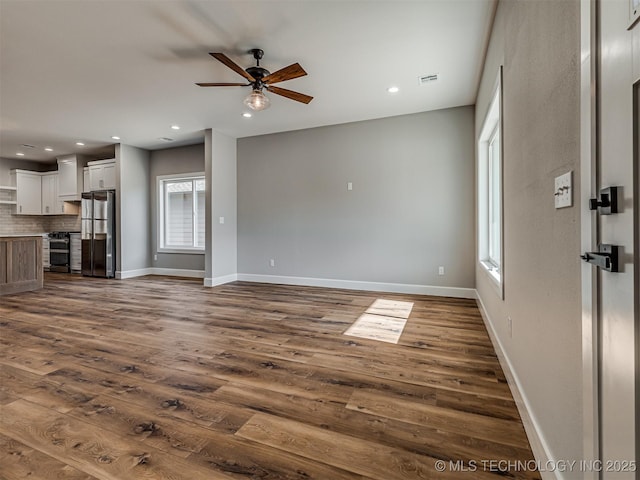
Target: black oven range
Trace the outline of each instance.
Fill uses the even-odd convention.
[[[70,232],[53,232],[48,235],[49,239],[50,253],[50,272],[58,272],[71,273],[70,257]]]

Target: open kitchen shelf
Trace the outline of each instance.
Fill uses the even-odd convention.
[[[6,186],[0,185],[0,192],[4,191],[11,192],[16,192],[17,190],[18,189],[14,186]],[[15,205],[17,205],[17,201],[15,199],[9,200],[4,199],[0,199],[0,204]]]

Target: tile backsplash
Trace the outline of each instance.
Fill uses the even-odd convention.
[[[29,234],[47,233],[54,231],[80,231],[81,227],[81,222],[80,215],[38,216],[33,216],[13,215],[12,212],[16,209],[13,205],[0,204],[0,235]]]

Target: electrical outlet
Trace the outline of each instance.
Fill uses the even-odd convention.
[[[509,339],[513,337],[513,328],[512,319],[509,315],[509,317],[507,317],[507,323]]]
[[[157,261],[158,259],[158,258],[157,254],[154,254],[154,261]]]
[[[219,224],[223,224],[225,223],[225,219],[222,215],[220,218],[219,216]]]
[[[445,270],[444,266],[439,266],[438,269],[438,275],[442,276],[445,275]]]
[[[353,184],[352,182],[348,182],[347,185],[347,189],[348,191],[352,191],[353,189]]]
[[[270,265],[270,267],[275,267],[275,261],[274,259],[270,259],[269,263]]]

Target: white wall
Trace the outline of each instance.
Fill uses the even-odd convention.
[[[500,1],[476,105],[476,139],[480,133],[500,64],[504,65],[503,89],[504,255],[504,301],[499,297],[482,268],[476,265],[476,286],[492,327],[512,366],[530,413],[549,457],[569,461],[582,458],[582,445],[580,251],[580,209],[576,206],[559,210],[554,209],[554,178],[573,169],[574,191],[579,192],[579,2],[561,1],[527,2]],[[580,472],[564,474],[566,478],[580,478]],[[509,334],[507,317],[512,318],[513,334]],[[574,194],[574,202],[581,196]]]
[[[474,108],[469,106],[430,112],[247,138],[238,139],[238,274],[352,281],[375,288],[375,283],[402,285],[474,288],[474,151],[473,136]],[[445,276],[438,276],[438,266],[445,266]],[[353,191],[347,191],[347,182],[353,182]],[[275,259],[275,267],[269,267],[269,259]]]
[[[157,176],[200,172],[204,172],[205,168],[204,155],[204,144],[151,151],[150,156],[150,194],[151,216],[150,247],[152,256],[157,254],[158,261],[152,260],[152,266],[158,268],[197,271],[204,271],[205,258],[204,254],[182,254],[158,253],[158,203]]]
[[[237,272],[237,162],[236,139],[209,129],[205,133],[205,147],[206,213],[207,223],[206,227],[205,270],[205,285],[210,286],[235,280]],[[219,220],[224,217],[224,224]]]
[[[139,270],[151,267],[150,234],[151,223],[150,218],[151,208],[149,190],[149,161],[150,155],[149,151],[127,145],[121,144],[116,146],[116,169],[117,177],[116,208],[117,212],[116,217],[116,254],[117,260],[116,264],[117,276],[128,276]]]

